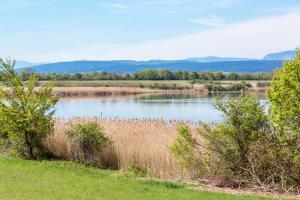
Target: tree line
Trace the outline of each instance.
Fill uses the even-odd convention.
[[[100,80],[206,80],[210,81],[219,80],[217,81],[226,80],[272,80],[272,73],[237,73],[233,72],[229,73],[217,72],[196,72],[180,71],[172,72],[168,70],[163,69],[151,70],[144,70],[137,72],[129,74],[130,73],[116,73],[100,72],[78,73],[61,73],[63,74],[50,73],[44,74],[36,73],[28,69],[23,71],[19,73],[19,75],[23,81],[29,80],[29,77],[34,74],[39,80],[46,81],[55,79],[56,80],[73,80],[77,81]],[[4,75],[3,73],[0,73],[0,80],[2,80]]]

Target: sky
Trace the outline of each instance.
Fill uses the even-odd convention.
[[[294,0],[148,0],[87,0],[83,1],[67,0],[0,0],[0,57],[6,57],[34,62],[48,62],[78,60],[111,60],[130,59],[139,60],[162,59],[183,59],[191,57],[201,57],[210,56],[260,58],[269,53],[294,49],[300,46],[300,0]]]

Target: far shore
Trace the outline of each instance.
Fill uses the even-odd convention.
[[[147,94],[164,93],[168,94],[185,93],[209,93],[209,91],[205,88],[204,83],[198,83],[192,84],[188,81],[148,81],[115,81],[57,81],[56,86],[53,90],[54,94],[61,96],[97,96],[120,95],[126,95]],[[225,91],[228,92],[254,92],[263,93],[267,91],[269,87],[258,87],[257,84],[259,82],[267,82],[265,81],[245,81],[251,84],[252,87],[245,90],[233,91]],[[224,86],[239,82],[241,81],[216,81]],[[166,85],[165,89],[152,87],[150,86],[156,84],[161,85]],[[43,85],[47,83],[47,81],[41,81],[39,85]]]
[[[53,89],[53,93],[60,96],[96,96],[117,95],[130,95],[145,94],[166,93],[172,93],[170,94],[177,93],[204,93],[208,92],[205,89],[201,90],[197,89],[181,90],[171,90],[151,89],[145,88],[123,87],[56,87]]]
[[[128,95],[149,94],[171,94],[192,93],[197,93],[206,94],[211,93],[204,88],[202,89],[197,89],[175,90],[170,90],[152,89],[142,88],[122,87],[55,87],[52,92],[56,95],[64,97],[89,96],[101,96],[122,95]],[[229,91],[223,92],[221,93],[240,92],[251,92],[264,93],[269,89],[265,87],[266,88],[252,88],[248,90],[244,91]]]

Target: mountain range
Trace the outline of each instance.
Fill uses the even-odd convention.
[[[227,58],[210,56],[201,58],[191,58],[183,60],[155,60],[143,61],[123,60],[101,61],[77,61],[63,62],[39,64],[29,63],[31,62],[17,62],[18,70],[19,71],[25,70],[23,68],[29,68],[38,73],[62,73],[66,72],[70,73],[85,72],[96,72],[94,71],[125,73],[131,73],[145,69],[166,69],[172,71],[211,71],[234,72],[246,73],[263,72],[272,72],[274,69],[282,67],[283,61],[294,59],[297,51],[283,51],[285,52],[274,53],[266,55],[263,59],[239,58]]]
[[[296,51],[294,50],[289,50],[291,51],[286,51],[282,52],[269,54],[264,57],[263,59],[266,60],[290,60],[294,59],[296,55]]]
[[[240,58],[224,57],[208,56],[209,57],[204,57],[196,58],[198,57],[192,58],[190,58],[186,60],[194,61],[202,63],[211,62],[216,62],[233,61],[244,61],[253,60],[255,59],[244,58]]]
[[[35,63],[21,60],[17,60],[16,62],[15,69],[25,68],[32,67],[37,65],[48,64],[44,62],[42,63]]]

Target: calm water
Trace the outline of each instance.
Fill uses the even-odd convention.
[[[215,122],[222,121],[224,118],[221,113],[214,108],[215,96],[199,94],[185,94],[169,95],[165,94],[163,95],[131,96],[126,96],[118,97],[114,96],[106,97],[74,98],[62,98],[56,107],[57,108],[56,117],[68,118],[76,116],[81,117],[91,117],[114,118],[124,118],[128,119],[132,118],[145,119],[154,119],[177,120],[189,120],[196,121],[200,120],[208,122]],[[260,96],[262,103],[267,103],[262,93]],[[227,94],[222,97],[227,98],[230,96],[236,96],[239,94]]]

